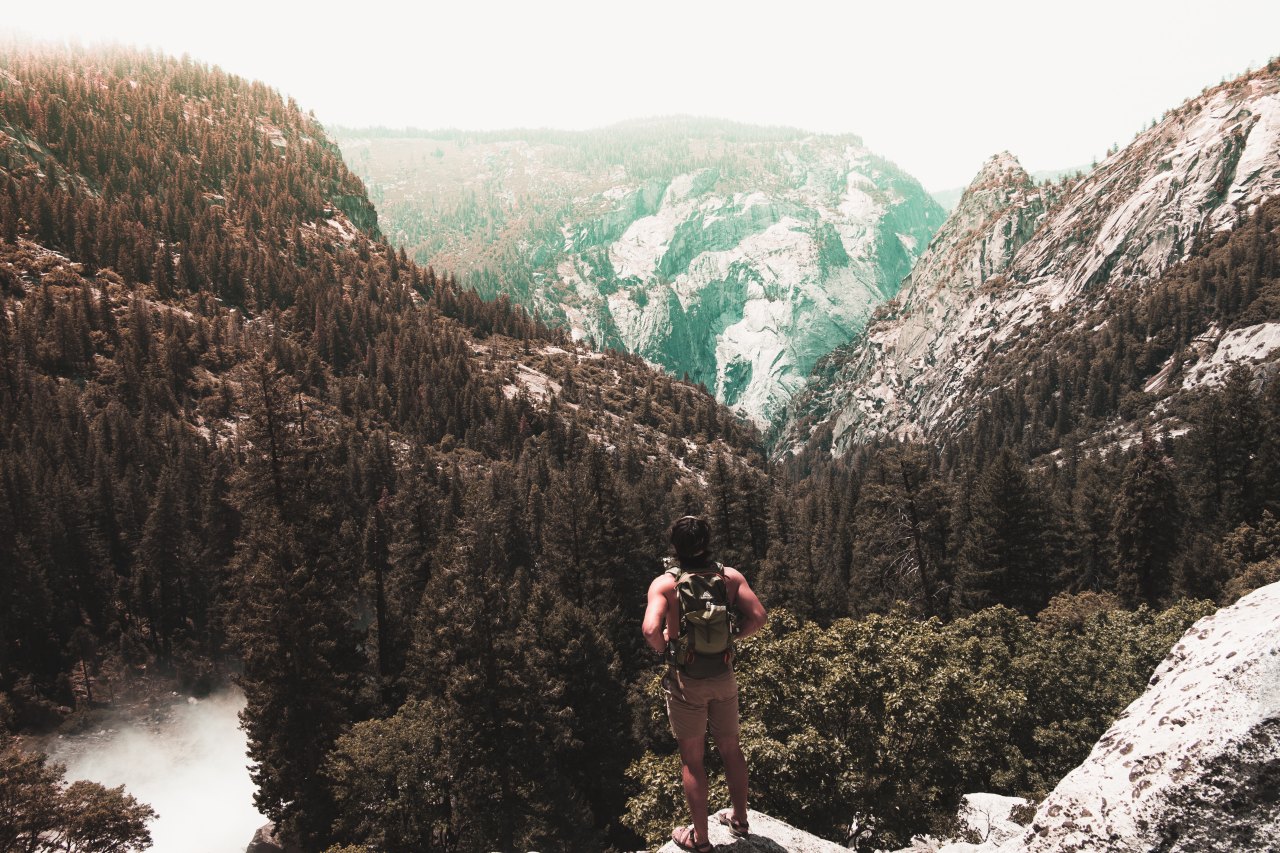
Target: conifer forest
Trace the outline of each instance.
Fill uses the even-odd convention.
[[[503,296],[482,298],[451,271],[420,266],[381,235],[377,211],[319,122],[273,88],[194,61],[141,50],[2,44],[0,55],[0,733],[50,733],[150,689],[203,695],[238,684],[258,809],[306,851],[627,851],[662,842],[684,815],[678,758],[657,687],[662,665],[640,636],[646,591],[667,555],[670,522],[689,512],[709,519],[716,558],[743,571],[771,613],[767,627],[738,648],[744,749],[752,766],[752,806],[822,837],[867,850],[907,845],[914,834],[946,831],[962,793],[985,790],[1040,798],[1082,760],[1192,621],[1280,577],[1280,380],[1246,365],[1166,404],[1166,429],[1142,421],[1158,398],[1148,381],[1207,329],[1280,320],[1280,200],[1263,204],[1237,227],[1210,235],[1148,288],[1116,292],[1103,323],[1005,348],[987,366],[982,410],[943,435],[869,442],[838,456],[821,428],[791,454],[694,385],[623,351],[593,349]],[[108,789],[60,787],[56,769],[5,739],[0,800],[60,804],[62,817],[11,812],[66,827],[83,801],[121,816],[121,837],[137,840],[147,806]],[[0,849],[22,848],[32,830],[0,819]],[[712,798],[724,794],[712,750]]]

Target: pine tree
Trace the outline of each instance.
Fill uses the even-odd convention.
[[[1062,570],[1059,579],[1069,590],[1075,592],[1088,591],[1099,592],[1112,586],[1111,526],[1114,515],[1112,504],[1112,488],[1106,477],[1109,472],[1103,463],[1091,459],[1081,461],[1066,513],[1066,529]]]
[[[397,628],[393,623],[388,598],[390,559],[387,527],[380,507],[375,505],[366,521],[363,535],[364,575],[366,582],[372,584],[375,650],[375,670],[380,700],[384,707],[393,701],[392,687],[394,678],[393,661]]]
[[[1177,486],[1169,461],[1163,456],[1158,444],[1145,433],[1138,453],[1125,469],[1119,485],[1111,531],[1114,562],[1115,591],[1129,607],[1159,604],[1171,590],[1173,561],[1179,546],[1180,520],[1180,504]]]
[[[1023,462],[1006,448],[999,452],[979,478],[971,503],[968,529],[961,533],[963,543],[958,556],[957,584],[962,605],[972,612],[993,604],[1005,604],[1027,614],[1034,614],[1048,601],[1051,580],[1057,571],[1052,542],[1055,532],[1045,496],[1030,478]]]
[[[475,493],[467,503],[467,521],[458,538],[442,542],[434,561],[437,567],[423,595],[416,619],[414,643],[410,656],[409,675],[413,687],[411,698],[434,698],[439,704],[441,721],[448,736],[442,759],[453,778],[451,824],[463,850],[515,849],[524,811],[535,804],[518,799],[516,792],[532,784],[521,765],[509,762],[509,751],[518,747],[514,739],[512,639],[523,606],[525,581],[512,575],[519,569],[505,559],[496,515],[483,496]],[[491,805],[495,800],[504,806],[495,810]]]
[[[362,656],[334,558],[326,501],[316,485],[335,478],[321,467],[325,450],[303,417],[304,403],[289,379],[262,357],[245,372],[245,438],[252,444],[234,481],[234,496],[243,524],[232,567],[236,582],[233,630],[245,667],[240,680],[247,699],[241,718],[248,736],[256,805],[279,825],[283,834],[308,848],[321,848],[328,839],[333,805],[321,768],[326,754],[347,725],[361,717],[359,701]]]
[[[1258,402],[1252,390],[1252,373],[1247,367],[1239,366],[1232,370],[1222,388],[1200,397],[1190,415],[1191,430],[1185,441],[1190,470],[1189,485],[1198,514],[1220,531],[1231,529],[1242,521],[1255,518],[1260,509],[1253,469],[1262,434],[1261,415]]]
[[[133,579],[134,593],[139,611],[146,614],[152,638],[162,659],[166,661],[172,657],[174,636],[187,621],[188,611],[183,578],[185,567],[192,563],[186,547],[189,538],[182,514],[184,508],[178,499],[176,480],[179,473],[170,467],[161,477],[157,486],[152,508],[144,528]]]
[[[1264,388],[1259,404],[1261,424],[1257,457],[1252,468],[1254,480],[1252,488],[1260,506],[1271,512],[1273,516],[1280,516],[1280,380],[1273,378]]]

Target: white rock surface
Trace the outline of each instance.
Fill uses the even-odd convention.
[[[1204,384],[1221,384],[1234,366],[1240,364],[1251,365],[1268,359],[1280,346],[1280,323],[1269,322],[1231,331],[1218,337],[1211,353],[1197,362],[1193,367],[1185,371],[1182,387],[1189,388]]]
[[[748,810],[751,833],[746,839],[735,839],[724,825],[719,824],[713,812],[709,822],[709,839],[718,853],[795,853],[847,853],[847,848],[833,842],[824,840],[756,811]],[[657,853],[684,853],[674,842],[668,842]]]
[[[1164,853],[1243,853],[1280,850],[1280,584],[1271,584],[1194,624],[1152,676],[1150,688],[1132,703],[1096,745],[1084,763],[1067,775],[1042,804],[1027,831],[999,845],[984,845],[978,850],[1005,853],[1072,853],[1078,851],[1129,853],[1158,850]]]
[[[958,818],[963,828],[974,834],[984,843],[999,843],[1022,833],[1026,827],[1011,820],[1011,813],[1016,807],[1028,805],[1027,799],[988,793],[972,793],[964,796],[958,811]],[[961,853],[959,849],[942,848],[949,853]]]

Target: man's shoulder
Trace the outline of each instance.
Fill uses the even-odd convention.
[[[650,588],[651,591],[662,592],[675,589],[676,583],[675,579],[668,572],[665,572],[655,577],[651,583]]]

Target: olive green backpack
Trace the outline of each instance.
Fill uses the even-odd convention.
[[[695,572],[686,570],[677,564],[670,567],[666,572],[675,580],[680,612],[680,635],[675,644],[674,663],[684,673],[694,678],[709,677],[727,671],[732,657],[733,636],[737,633],[736,614],[730,606],[727,584],[723,566],[716,562],[713,571]]]

